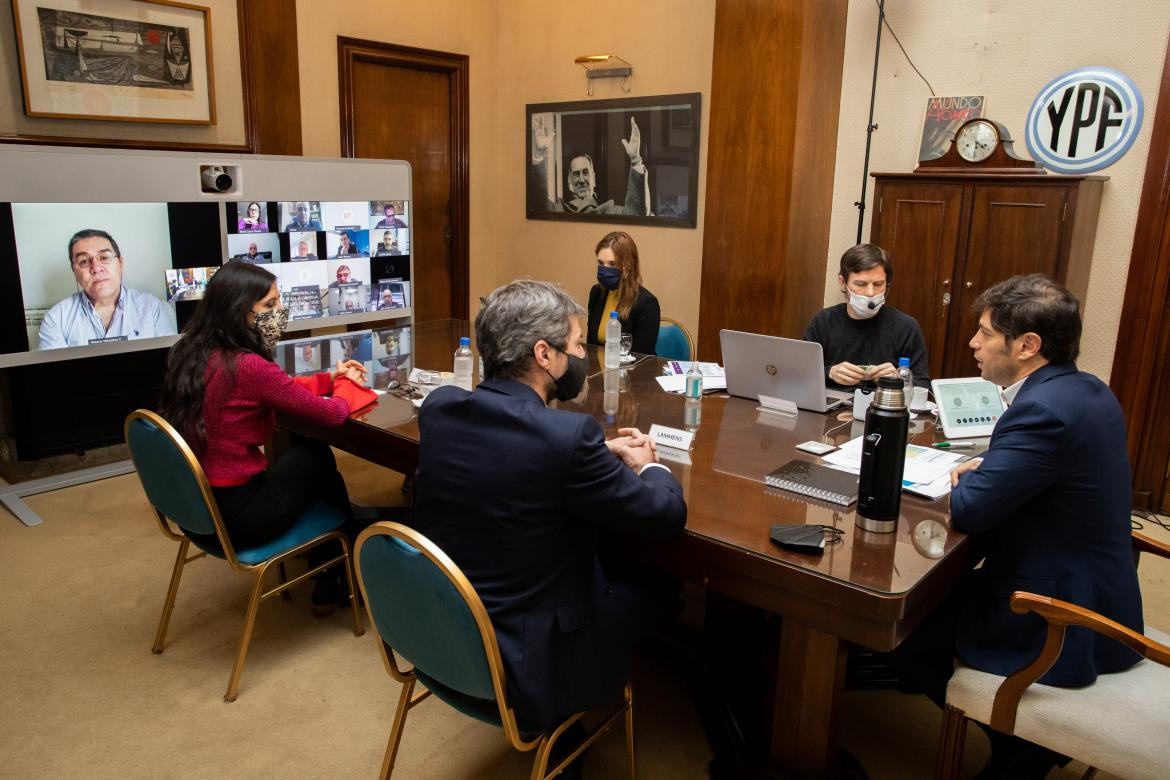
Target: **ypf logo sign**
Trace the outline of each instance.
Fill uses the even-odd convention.
[[[1055,79],[1043,88],[1031,106],[1026,121],[1026,143],[1031,156],[1049,170],[1066,174],[1084,174],[1103,169],[1114,163],[1128,151],[1139,133],[1143,117],[1143,101],[1135,83],[1118,71],[1103,67],[1086,67],[1069,72]]]

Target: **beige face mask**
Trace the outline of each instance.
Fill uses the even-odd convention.
[[[282,308],[256,313],[251,328],[259,335],[267,350],[271,352],[285,331],[289,318],[289,309]]]

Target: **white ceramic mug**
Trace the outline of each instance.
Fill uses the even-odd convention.
[[[928,405],[928,391],[926,387],[913,387],[909,407],[915,410],[925,410]]]

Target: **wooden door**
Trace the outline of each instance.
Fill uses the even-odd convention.
[[[339,64],[342,152],[344,156],[404,160],[411,164],[413,197],[411,231],[413,313],[415,322],[452,318],[467,319],[469,299],[468,210],[468,110],[467,57],[339,37]]]
[[[871,231],[871,241],[886,250],[894,267],[894,277],[889,296],[890,304],[915,318],[922,329],[929,359],[931,378],[942,376],[950,317],[953,275],[959,247],[964,187],[960,184],[895,182],[879,183],[875,193],[878,213]]]
[[[1043,273],[1059,279],[1064,269],[1060,267],[1065,209],[1069,194],[1068,185],[1000,185],[975,183],[973,187],[969,239],[954,281],[955,290],[953,304],[956,308],[943,377],[971,376],[979,372],[967,344],[977,329],[979,314],[970,310],[981,291],[1016,274]]]

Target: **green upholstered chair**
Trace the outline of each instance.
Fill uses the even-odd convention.
[[[673,319],[662,317],[655,349],[656,356],[667,359],[691,361],[696,359],[693,339],[685,327]]]
[[[936,771],[937,778],[958,778],[962,760],[967,720],[979,721],[1004,734],[1016,735],[1116,776],[1134,780],[1166,777],[1167,769],[1164,741],[1170,728],[1170,712],[1165,705],[1170,698],[1170,636],[1146,624],[1144,636],[1092,611],[1053,598],[1019,591],[1011,594],[1011,610],[1021,614],[1033,612],[1048,622],[1046,642],[1037,660],[1007,678],[958,665],[947,689]],[[1068,626],[1081,626],[1116,640],[1145,657],[1125,672],[1100,675],[1092,685],[1075,689],[1033,684],[1057,662]],[[1170,546],[1135,531],[1132,536],[1135,553],[1147,552],[1170,558]]]
[[[396,523],[378,522],[363,531],[356,542],[358,577],[371,622],[381,639],[380,647],[385,667],[392,678],[403,683],[380,774],[383,780],[391,775],[408,712],[431,694],[468,716],[502,727],[512,747],[522,752],[536,750],[531,778],[537,780],[554,777],[625,714],[626,744],[630,775],[635,776],[632,689],[626,684],[623,701],[605,716],[600,724],[556,766],[548,768],[551,747],[584,713],[576,713],[548,732],[534,736],[522,734],[507,699],[505,675],[491,619],[470,582],[444,552],[420,533]],[[399,668],[399,657],[411,665],[410,669]],[[419,682],[428,690],[414,692]]]
[[[177,431],[159,415],[141,408],[128,416],[125,425],[125,437],[141,483],[164,535],[180,544],[152,651],[161,654],[184,565],[207,555],[225,560],[230,568],[253,577],[243,630],[224,700],[235,701],[259,603],[335,565],[344,565],[352,594],[356,593],[347,540],[340,529],[346,518],[336,509],[319,502],[310,506],[287,532],[260,547],[236,550],[229,540],[208,481],[196,457]],[[285,576],[284,562],[317,546],[335,540],[341,545],[341,553],[291,581]],[[355,637],[364,634],[360,610],[351,594]],[[279,573],[277,586],[265,591],[262,585],[266,574],[274,565]],[[187,557],[192,542],[202,551]]]

